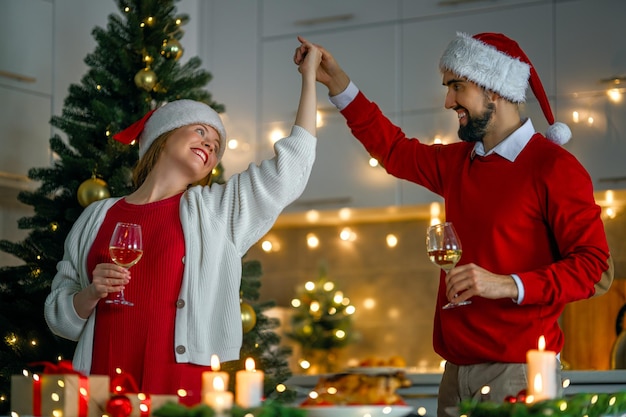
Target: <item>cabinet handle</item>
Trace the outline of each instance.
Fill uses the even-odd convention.
[[[0,71],[0,76],[3,77],[13,79],[22,82],[28,83],[32,83],[36,82],[36,78],[19,74],[7,71],[1,70]]]

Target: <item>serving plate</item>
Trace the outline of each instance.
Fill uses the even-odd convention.
[[[413,410],[412,406],[404,405],[381,406],[377,405],[355,405],[351,406],[301,406],[300,408],[306,411],[308,417],[402,417],[410,414]]]

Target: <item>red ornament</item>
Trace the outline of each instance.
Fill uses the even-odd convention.
[[[517,402],[526,403],[527,391],[526,389],[522,389],[517,395]]]
[[[106,410],[110,417],[129,417],[133,409],[132,404],[129,398],[124,395],[113,395],[107,402],[106,406]]]
[[[510,395],[506,397],[505,397],[504,401],[508,403],[512,403],[512,404],[517,402],[517,397]]]

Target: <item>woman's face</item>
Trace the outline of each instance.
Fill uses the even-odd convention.
[[[189,179],[189,183],[193,183],[206,177],[215,167],[218,163],[218,155],[221,144],[219,136],[216,130],[210,126],[202,124],[192,124],[176,129],[166,142],[160,158],[174,169],[179,170],[185,177]]]

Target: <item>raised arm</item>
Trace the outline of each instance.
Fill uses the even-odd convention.
[[[295,124],[305,129],[310,133],[315,136],[316,132],[316,72],[320,64],[321,58],[321,53],[319,48],[299,37],[299,39],[302,43],[299,48],[301,52],[301,58],[298,63],[299,67],[298,69],[302,76],[302,83],[300,99],[295,121]]]

